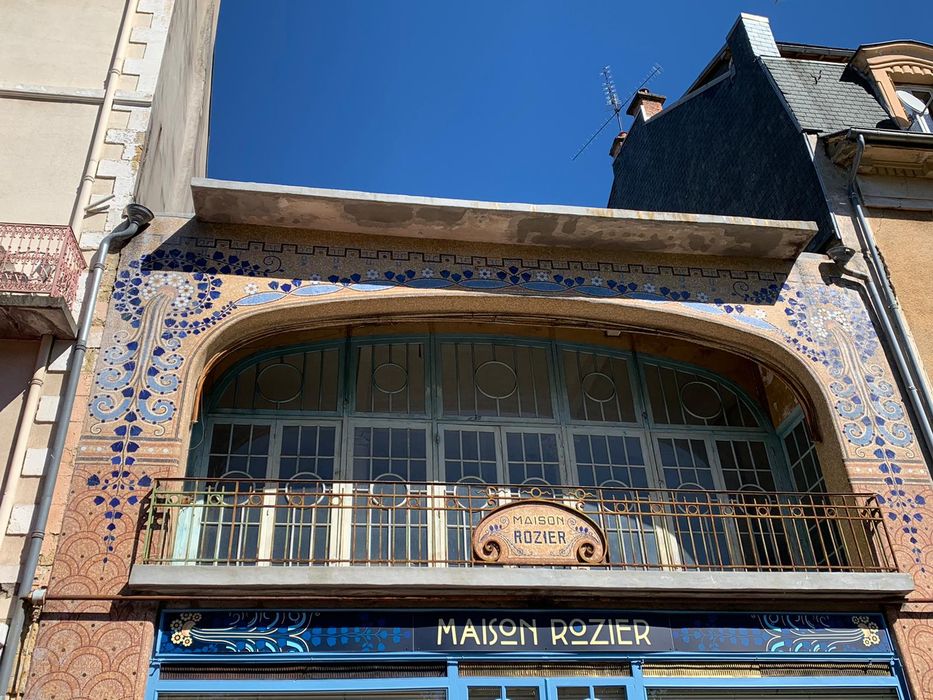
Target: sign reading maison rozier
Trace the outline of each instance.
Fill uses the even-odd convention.
[[[564,565],[597,565],[605,563],[607,549],[605,537],[598,526],[587,516],[565,505],[537,500],[525,500],[505,505],[491,511],[476,527],[473,534],[473,554],[477,561],[490,564],[559,566]]]

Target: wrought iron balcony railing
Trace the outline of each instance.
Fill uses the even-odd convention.
[[[70,226],[35,225],[0,223],[0,293],[11,293],[41,295],[61,298],[69,308],[74,303],[80,275],[87,266]]]
[[[317,566],[366,565],[467,567],[488,565],[472,554],[472,531],[494,508],[528,499],[568,507],[587,516],[605,535],[607,559],[596,567],[621,570],[789,572],[896,572],[891,545],[875,495],[863,494],[784,493],[463,484],[459,483],[345,482],[200,479],[162,479],[155,483],[143,522],[137,563],[153,565]]]

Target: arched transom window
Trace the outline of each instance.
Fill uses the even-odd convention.
[[[204,409],[205,438],[191,463],[191,476],[246,479],[474,483],[478,484],[611,486],[622,488],[685,488],[739,491],[794,490],[773,430],[752,401],[730,382],[695,367],[595,347],[500,338],[431,336],[336,342],[274,350],[251,358],[223,376]]]

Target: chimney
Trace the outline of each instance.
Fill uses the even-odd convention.
[[[780,53],[773,36],[768,18],[742,12],[729,33],[726,42],[732,53],[733,60],[740,65],[748,65],[754,63],[758,57],[779,57]]]
[[[639,111],[642,111],[645,120],[649,119],[654,115],[660,112],[665,101],[666,97],[649,92],[646,88],[641,88],[636,93],[626,111],[627,114],[637,118]]]
[[[622,147],[627,136],[627,132],[621,131],[615,138],[613,142],[609,152],[611,157],[614,159],[617,157]]]

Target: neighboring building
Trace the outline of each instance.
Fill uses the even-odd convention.
[[[211,45],[196,15],[175,9],[137,188],[138,200],[158,212],[154,223],[121,250],[86,398],[72,417],[81,425],[74,457],[59,488],[63,527],[27,638],[24,698],[155,699],[333,697],[489,699],[868,698],[926,698],[933,688],[931,622],[933,485],[918,434],[857,279],[840,282],[838,265],[817,250],[831,222],[803,189],[762,218],[723,212],[674,213],[473,202],[192,179],[199,169],[209,69],[174,74],[188,52]]]
[[[173,6],[172,0],[46,0],[6,4],[0,31],[0,317],[0,470],[3,486],[0,515],[0,645],[6,644],[12,599],[23,570],[30,531],[44,532],[46,541],[35,582],[44,586],[62,522],[64,493],[60,493],[47,524],[34,522],[53,436],[73,425],[60,473],[62,483],[70,482],[76,443],[90,386],[85,384],[75,424],[58,410],[73,346],[89,261],[103,236],[119,224],[123,207],[133,199]],[[177,0],[173,35],[190,57],[199,55],[189,27],[196,24],[210,50],[213,3]],[[202,66],[176,70],[171,49],[165,64],[177,79],[161,87],[156,109],[185,121],[184,101],[170,93],[187,88],[186,76],[209,69],[209,50]],[[94,369],[106,305],[106,295],[91,335],[87,366],[73,371]],[[191,156],[184,160],[186,182],[204,158]],[[165,151],[166,144],[149,144],[149,151]],[[184,98],[197,103],[200,93],[187,93]],[[159,186],[170,187],[171,177],[162,176]],[[194,128],[207,128],[194,114]],[[22,689],[24,666],[18,669]]]
[[[20,572],[58,414],[61,389],[68,366],[88,261],[102,234],[120,221],[120,210],[130,199],[163,44],[166,2],[136,2],[48,0],[6,6],[0,34],[0,140],[0,386],[0,467],[4,486],[0,506],[0,622],[0,644],[5,643],[10,604]],[[48,536],[50,546],[61,526],[53,523]]]
[[[609,207],[814,220],[821,226],[809,249],[825,251],[839,242],[866,255],[864,266],[857,258],[852,264],[857,273],[867,271],[877,283],[878,299],[872,310],[891,324],[899,346],[918,350],[919,360],[907,354],[903,383],[917,387],[910,405],[927,422],[933,421],[933,403],[924,366],[933,367],[933,302],[926,289],[925,270],[933,266],[933,251],[927,243],[933,236],[933,45],[917,41],[895,41],[845,49],[775,42],[767,18],[743,14],[732,29],[724,46],[679,100],[663,109],[665,98],[641,91],[628,109],[635,118],[629,133],[619,135],[612,148],[615,175]],[[933,433],[925,429],[928,455]]]

